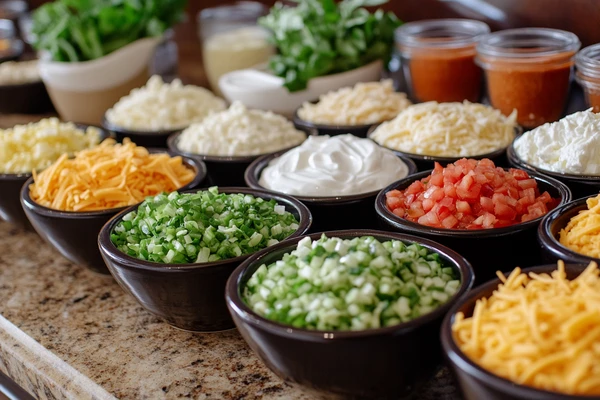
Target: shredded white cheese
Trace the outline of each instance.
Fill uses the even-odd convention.
[[[306,134],[294,128],[293,124],[284,117],[267,111],[255,110],[248,110],[241,102],[234,102],[227,110],[211,114],[200,123],[192,125],[183,131],[176,146],[184,152],[206,155],[225,156],[237,156],[256,155],[274,152],[301,144],[306,138]]]
[[[185,128],[194,123],[200,122],[213,111],[220,111],[226,108],[226,102],[205,88],[192,85],[183,85],[180,79],[176,79],[169,83],[164,83],[160,76],[156,75],[151,77],[144,87],[133,89],[130,94],[120,99],[106,114],[107,120],[115,126],[131,130],[146,131],[172,130]]]
[[[9,61],[0,63],[0,85],[13,85],[37,82],[41,80],[38,70],[38,60],[31,60],[29,61]]]
[[[33,170],[40,170],[49,166],[64,153],[71,154],[77,151],[93,147],[99,143],[100,137],[100,131],[96,128],[90,127],[85,131],[76,127],[74,123],[62,123],[56,118],[51,118],[24,125],[17,125],[10,129],[0,130],[0,173],[29,173]]]
[[[516,111],[506,118],[499,110],[481,104],[465,101],[461,103],[456,102],[448,103],[427,102],[410,106],[400,113],[396,118],[380,125],[370,137],[381,145],[392,149],[414,154],[451,157],[472,157],[492,152],[507,147],[515,137],[516,117]]]
[[[357,83],[354,87],[347,87],[321,95],[318,102],[313,104],[306,101],[298,111],[298,116],[303,120],[314,123],[332,125],[365,125],[383,122],[393,118],[406,108],[412,104],[407,98],[405,93],[395,92],[392,81],[388,79],[380,82]]]
[[[600,175],[600,114],[595,113],[590,110],[574,113],[556,122],[544,124],[522,135],[515,143],[515,150],[518,157],[522,160],[534,166],[556,172],[586,175]]]

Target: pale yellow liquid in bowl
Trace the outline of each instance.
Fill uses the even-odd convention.
[[[203,63],[210,86],[217,95],[222,96],[218,84],[219,78],[224,74],[236,70],[248,68],[267,62],[271,55],[275,54],[275,49],[267,40],[267,34],[261,27],[245,27],[230,31],[216,34],[206,39],[203,45]]]

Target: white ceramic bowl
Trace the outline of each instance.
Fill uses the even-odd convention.
[[[219,86],[222,93],[229,102],[240,101],[249,108],[267,110],[292,118],[295,110],[304,102],[315,100],[322,94],[362,82],[376,81],[380,79],[383,65],[382,61],[378,60],[359,68],[341,73],[317,77],[309,80],[307,88],[304,90],[290,93],[283,85],[284,79],[273,75],[265,71],[266,68],[243,69],[225,74],[219,79]]]
[[[148,79],[149,64],[156,48],[162,39],[157,37],[150,37],[137,40],[109,54],[97,59],[83,62],[58,62],[49,60],[47,54],[42,54],[39,64],[40,75],[46,87],[54,105],[63,120],[67,120],[99,125],[106,110],[116,103],[120,98],[126,95],[133,89],[144,85]]]

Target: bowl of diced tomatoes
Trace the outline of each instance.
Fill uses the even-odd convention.
[[[444,167],[437,162],[434,169],[416,174],[396,182],[381,191],[377,197],[375,207],[380,222],[385,229],[410,233],[430,238],[457,251],[471,262],[475,269],[478,281],[484,281],[493,277],[497,269],[517,266],[526,267],[541,262],[541,253],[536,234],[537,228],[543,216],[556,207],[570,201],[571,193],[568,187],[554,178],[520,169],[496,167],[492,160],[461,159]]]

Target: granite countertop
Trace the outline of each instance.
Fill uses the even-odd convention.
[[[173,328],[147,312],[119,287],[111,276],[100,275],[68,262],[34,233],[19,231],[0,221],[0,369],[38,399],[152,399],[173,398],[216,399],[310,399],[302,391],[285,383],[266,368],[245,343],[236,330],[204,334],[184,332]],[[460,398],[446,369],[442,369],[417,399],[454,400]]]

